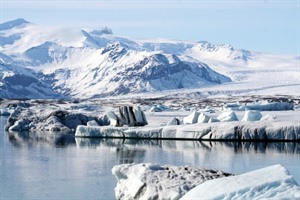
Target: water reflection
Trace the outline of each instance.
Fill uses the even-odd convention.
[[[74,134],[66,133],[40,132],[8,132],[6,133],[11,144],[12,144],[16,147],[30,147],[34,145],[47,145],[59,147],[66,147],[69,145],[75,145],[80,148],[84,147],[93,148],[98,148],[99,146],[114,147],[118,156],[123,157],[125,153],[128,157],[121,162],[124,163],[129,163],[133,160],[129,157],[143,157],[146,151],[141,148],[154,148],[176,150],[180,151],[185,150],[219,151],[230,151],[236,154],[253,153],[266,153],[270,151],[281,153],[300,154],[300,142],[238,142],[196,141],[174,140],[149,140],[129,139],[93,138],[75,138]],[[127,162],[126,159],[130,159]]]
[[[163,149],[184,150],[192,150],[215,151],[215,150],[219,151],[223,149],[227,151],[229,150],[237,154],[241,154],[253,152],[256,153],[266,153],[270,151],[275,152],[281,153],[300,154],[300,142],[233,142],[199,141],[171,140],[154,140],[120,139],[102,139],[80,138],[76,138],[76,145],[80,148],[84,147],[95,148],[101,146],[118,147],[119,149],[125,146],[129,148],[135,147],[139,148],[146,147],[154,147]]]
[[[74,134],[66,133],[62,133],[44,132],[40,131],[38,132],[6,132],[6,133],[11,144],[12,144],[16,147],[31,147],[35,145],[41,145],[41,144],[59,147],[65,147],[69,145],[75,145],[75,138]]]

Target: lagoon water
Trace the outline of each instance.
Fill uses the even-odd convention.
[[[133,163],[148,162],[160,164],[189,165],[213,169],[219,169],[227,172],[242,173],[267,166],[280,163],[288,169],[299,185],[300,182],[300,143],[237,143],[186,141],[154,140],[132,140],[110,139],[96,139],[76,138],[72,135],[51,134],[45,138],[45,133],[30,134],[26,133],[10,133],[3,132],[7,117],[0,117],[0,200],[7,200],[21,199],[25,200],[46,199],[57,199],[68,200],[83,199],[87,200],[102,199],[106,200],[114,199],[114,188],[116,184],[116,179],[111,173],[111,168],[115,165],[125,163]]]

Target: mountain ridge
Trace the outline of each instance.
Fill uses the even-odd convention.
[[[221,87],[225,84],[246,84],[248,80],[254,81],[255,77],[263,76],[258,69],[259,65],[266,69],[271,62],[275,71],[281,67],[283,63],[276,63],[277,60],[289,60],[289,56],[281,56],[276,60],[274,56],[270,56],[242,49],[236,49],[230,45],[215,45],[205,41],[195,42],[188,42],[172,40],[135,40],[114,35],[112,30],[107,27],[92,30],[71,28],[49,28],[33,24],[23,19],[19,19],[1,24],[4,28],[0,29],[0,37],[4,40],[0,44],[0,62],[3,70],[6,74],[9,69],[2,67],[8,65],[14,66],[9,73],[18,76],[15,68],[37,78],[31,83],[36,87],[41,86],[37,93],[28,97],[38,98],[43,97],[43,88],[47,88],[51,97],[78,98],[92,98],[155,92],[174,91],[196,89],[201,90],[208,87]],[[295,71],[297,60],[293,59],[285,63],[288,69],[278,82],[289,81],[293,84],[298,84],[298,78],[291,78],[291,71]],[[8,90],[14,82],[7,82],[4,76],[0,77],[0,84]],[[17,97],[19,92],[15,89],[14,92],[9,92],[12,96]],[[24,97],[19,91],[20,98]],[[9,94],[4,97],[9,99]],[[40,81],[45,83],[36,84]],[[2,91],[0,97],[4,96]]]

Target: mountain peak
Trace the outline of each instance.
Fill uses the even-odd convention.
[[[0,31],[1,31],[13,28],[15,27],[24,25],[29,23],[31,23],[22,18],[19,18],[14,20],[6,22],[5,22],[1,24],[0,25]]]
[[[107,26],[91,31],[90,34],[97,35],[101,35],[105,34],[112,35],[113,33],[111,29],[108,27]]]

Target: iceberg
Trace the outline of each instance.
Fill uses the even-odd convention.
[[[246,110],[243,118],[242,121],[258,121],[262,118],[262,114],[258,111],[254,110]]]
[[[220,121],[223,122],[235,121],[238,121],[238,119],[235,113],[236,112],[230,111],[226,111],[222,113],[216,118]]]
[[[117,178],[117,185],[115,189],[115,193],[116,199],[122,200],[137,199],[164,199],[177,200],[190,190],[205,181],[213,179],[233,175],[222,171],[207,170],[189,166],[174,166],[168,165],[162,166],[149,163],[141,163],[139,164],[125,164],[114,166],[112,169],[112,174]]]
[[[200,113],[199,117],[198,118],[198,123],[208,123],[210,119],[210,117],[203,113]]]
[[[191,190],[179,200],[187,200],[208,199],[213,200],[234,199],[238,200],[249,199],[255,200],[266,199],[283,199],[296,200],[300,199],[300,188],[296,182],[289,173],[287,169],[281,165],[275,165],[268,167],[243,174],[235,176],[221,178],[207,181]]]
[[[223,109],[229,111],[227,110],[231,111],[235,110],[236,111],[255,110],[260,111],[276,111],[293,110],[294,108],[294,104],[289,102],[269,102],[265,101],[267,102],[255,102],[244,105],[240,104],[239,102],[235,103],[229,103],[223,106]]]
[[[115,194],[116,198],[121,200],[140,199],[193,200],[197,200],[208,199],[210,200],[237,199],[300,199],[300,188],[297,183],[289,173],[286,168],[279,164],[267,167],[238,175],[235,175],[218,170],[204,169],[188,166],[184,166],[160,165],[148,163],[141,163],[139,164],[127,164],[117,165],[112,168],[112,174],[117,178],[117,184],[115,188]]]
[[[200,114],[199,112],[195,111],[193,112],[188,116],[183,118],[183,123],[186,124],[194,124],[198,122],[198,118]]]
[[[124,127],[102,126],[91,126],[79,125],[76,130],[75,137],[113,137],[133,138],[170,139],[183,139],[206,140],[260,140],[265,141],[269,140],[284,141],[296,141],[300,140],[300,124],[292,121],[275,121],[271,123],[268,121],[256,121],[250,122],[235,121],[231,122],[203,123],[184,125],[174,125],[158,127],[153,127],[149,126],[145,127],[130,127],[122,126]]]

